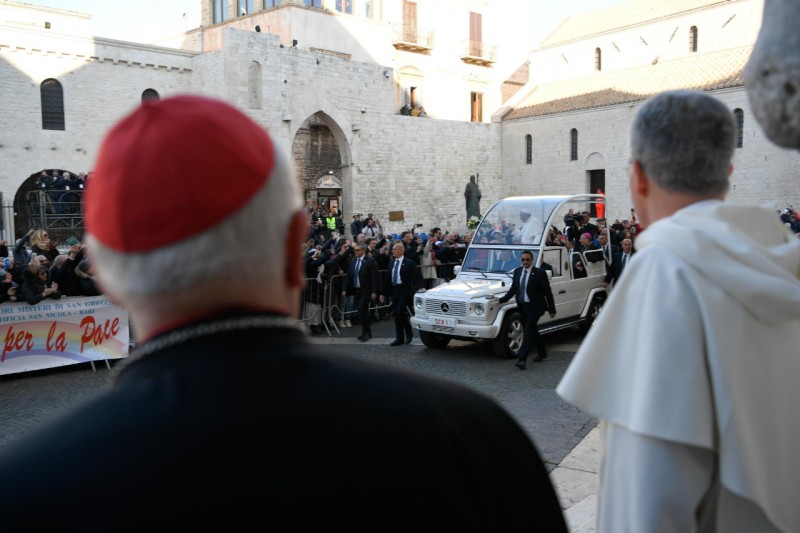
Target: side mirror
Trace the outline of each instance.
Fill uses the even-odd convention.
[[[457,276],[460,272],[462,268],[462,266],[460,265],[456,265],[454,268],[454,275]]]
[[[553,275],[553,274],[552,270],[546,269],[545,272],[547,273],[548,279],[552,279]]]

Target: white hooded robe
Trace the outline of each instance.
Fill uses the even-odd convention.
[[[772,210],[715,201],[697,203],[651,225],[636,241],[637,252],[581,346],[557,389],[562,398],[604,422],[597,520],[598,532],[717,531],[800,531],[800,265],[800,241],[788,232]]]

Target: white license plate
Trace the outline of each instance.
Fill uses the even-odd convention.
[[[455,320],[448,318],[434,318],[433,322],[434,326],[453,328],[455,327]]]

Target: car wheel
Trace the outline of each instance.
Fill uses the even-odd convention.
[[[492,341],[492,350],[495,355],[502,358],[516,358],[521,347],[524,337],[524,322],[521,314],[517,311],[512,311],[506,315],[502,328],[498,337]]]
[[[436,349],[442,349],[446,347],[450,341],[450,337],[443,335],[432,333],[431,332],[419,331],[420,338],[424,345],[429,348]]]
[[[586,334],[587,333],[599,314],[605,299],[600,296],[595,296],[592,301],[584,321],[579,325],[579,329],[582,334]]]

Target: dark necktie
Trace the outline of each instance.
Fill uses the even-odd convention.
[[[355,267],[354,276],[354,285],[356,288],[360,288],[359,274],[361,263],[361,258],[357,258]]]
[[[393,276],[392,274],[393,283],[396,285],[400,284],[399,269],[400,261],[396,259],[395,262],[393,270]]]
[[[621,263],[620,268],[620,272],[623,270],[626,265],[627,255],[628,254],[623,254]]]
[[[522,301],[525,303],[526,299],[527,279],[528,273],[527,269],[523,269],[523,274],[522,278],[521,287]]]

